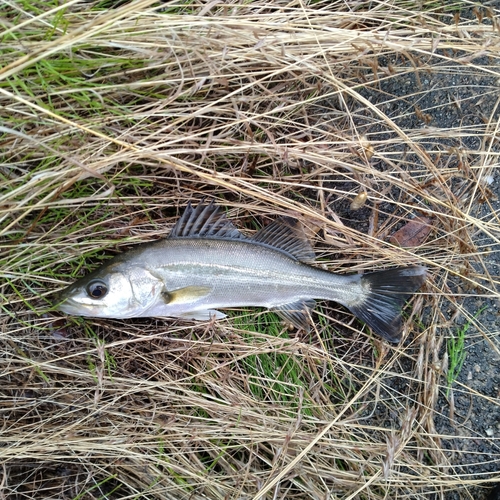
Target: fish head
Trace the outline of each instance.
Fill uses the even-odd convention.
[[[81,278],[57,294],[55,305],[56,309],[67,314],[79,316],[107,318],[122,318],[139,317],[157,301],[163,290],[163,284],[145,269],[138,266],[126,266],[121,263],[111,263]]]

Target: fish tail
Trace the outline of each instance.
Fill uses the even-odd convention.
[[[395,343],[400,341],[402,336],[402,325],[401,310],[408,298],[421,287],[426,278],[426,268],[421,266],[415,266],[399,269],[394,269],[365,274],[360,277],[360,284],[364,292],[364,299],[354,304],[346,304],[353,314],[365,322],[373,331],[389,341]]]

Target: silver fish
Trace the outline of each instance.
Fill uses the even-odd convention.
[[[212,204],[194,207],[189,204],[167,239],[141,245],[110,260],[100,268],[77,281],[59,293],[56,307],[67,314],[100,318],[172,317],[200,320],[226,317],[218,308],[262,306],[273,310],[290,324],[298,328],[309,328],[310,311],[315,305],[315,299],[333,300],[347,307],[353,314],[367,323],[373,331],[392,342],[399,342],[402,330],[401,309],[406,299],[425,282],[426,268],[419,266],[387,270],[361,275],[339,275],[308,265],[314,261],[315,255],[297,221],[289,217],[277,219],[250,238],[245,236]]]

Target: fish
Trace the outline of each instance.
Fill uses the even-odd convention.
[[[276,312],[288,325],[307,330],[311,328],[311,313],[317,300],[331,300],[343,305],[381,337],[396,344],[402,338],[402,323],[401,310],[407,299],[421,287],[426,278],[426,267],[417,265],[383,270],[364,274],[337,274],[314,266],[315,254],[298,220],[291,217],[280,217],[250,236],[244,235],[226,216],[219,206],[212,202],[208,204],[202,203],[194,207],[189,203],[167,238],[143,244],[112,258],[99,268],[78,280],[57,294],[55,308],[68,315],[120,319],[144,317],[164,317],[200,320],[222,319],[227,316],[218,309],[249,307],[264,307]]]

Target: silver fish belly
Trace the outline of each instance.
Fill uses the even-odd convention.
[[[203,320],[226,317],[218,309],[249,306],[261,306],[274,310],[289,323],[299,328],[309,328],[310,310],[315,306],[315,299],[333,300],[345,306],[366,323],[378,334],[392,342],[400,341],[402,328],[401,308],[407,298],[425,282],[426,269],[419,266],[381,271],[363,275],[338,275],[309,265],[314,259],[314,252],[297,222],[289,218],[278,219],[249,238],[240,233],[214,204],[195,207],[189,205],[167,239],[141,246],[112,259],[99,269],[81,279],[61,292],[57,298],[59,310],[74,315],[114,318],[149,317],[174,317]]]

